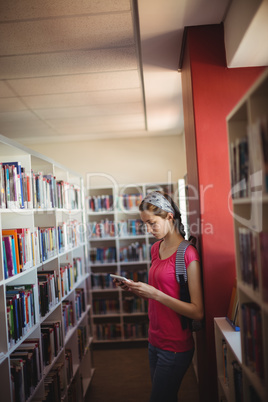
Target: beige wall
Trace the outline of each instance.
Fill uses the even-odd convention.
[[[95,186],[104,184],[104,179],[97,175],[99,173],[103,174],[120,184],[128,184],[158,182],[176,181],[184,176],[186,172],[186,163],[184,139],[183,135],[173,136],[146,138],[126,139],[63,143],[45,144],[37,144],[31,145],[31,148],[49,157],[67,167],[83,175],[85,179],[85,185],[87,181],[87,173],[96,174],[91,180],[91,185]],[[111,182],[105,180],[105,183],[111,185]]]

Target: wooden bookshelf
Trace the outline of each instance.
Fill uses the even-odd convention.
[[[109,274],[113,273],[125,276],[135,280],[148,281],[148,272],[150,265],[150,247],[156,239],[146,233],[146,228],[141,225],[138,206],[145,195],[152,190],[162,190],[171,194],[176,201],[178,186],[174,183],[170,184],[164,183],[144,183],[132,185],[118,185],[98,187],[89,187],[87,201],[88,229],[90,249],[91,289],[91,303],[93,307],[92,322],[95,343],[114,342],[127,342],[139,340],[143,341],[148,339],[147,335],[148,329],[147,302],[117,288],[113,284]],[[97,206],[99,201],[100,207],[94,207],[94,201]]]
[[[44,401],[49,394],[51,400],[71,400],[79,394],[79,401],[84,399],[94,371],[91,353],[92,337],[91,327],[90,282],[86,233],[83,179],[77,174],[49,159],[1,135],[0,140],[0,163],[20,162],[28,184],[27,203],[25,193],[24,204],[14,195],[20,195],[20,180],[16,181],[16,169],[10,168],[15,177],[10,183],[10,199],[8,204],[5,196],[1,197],[0,220],[0,235],[1,239],[0,256],[0,370],[2,399],[6,401],[22,401],[27,400]],[[19,249],[18,259],[12,254],[12,265],[6,263],[7,251],[3,249],[4,233],[11,229],[20,229],[9,241],[13,244],[15,238],[21,231],[20,244],[25,245],[27,253],[23,254],[23,249]],[[32,373],[27,375],[27,384],[21,383],[23,366],[34,360]],[[20,358],[21,351],[29,350],[29,343],[35,351]],[[19,301],[10,301],[12,288],[19,297]],[[7,181],[1,181],[1,194],[5,194]],[[58,384],[53,388],[59,390],[57,395],[51,393],[50,384]],[[22,290],[22,286],[34,288],[29,294]]]
[[[230,360],[236,359],[241,370],[241,391],[239,395],[243,394],[243,401],[247,402],[268,400],[268,282],[267,278],[268,222],[268,204],[267,199],[268,187],[268,71],[267,69],[228,116],[227,120],[229,140],[230,172],[232,187],[229,200],[230,212],[233,216],[235,235],[237,287],[239,302],[239,318],[240,332],[235,334],[229,329],[229,334],[236,339],[236,346],[234,350],[230,336],[226,336],[222,326],[224,322],[220,319],[215,320],[216,353],[217,357],[219,392],[219,400],[235,401],[237,398],[233,382],[233,372],[230,368]],[[222,382],[222,350],[221,345],[222,339],[225,339],[227,352],[227,364],[229,368],[229,382]],[[234,356],[241,348],[241,355]]]

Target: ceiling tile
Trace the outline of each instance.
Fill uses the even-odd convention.
[[[126,11],[130,10],[130,0],[118,0],[114,1],[108,0],[92,0],[88,1],[82,0],[60,0],[55,1],[47,0],[42,0],[42,2],[34,0],[13,0],[11,1],[4,1],[0,2],[0,21],[7,21],[21,19],[43,18],[61,16],[65,16],[74,14],[78,15],[92,13],[105,13],[122,11]]]
[[[8,97],[13,97],[17,95],[14,92],[5,81],[1,81],[0,79],[0,98],[3,97],[3,98]]]
[[[133,131],[136,129],[136,125],[144,129],[144,118],[143,114],[124,114],[126,115],[106,116],[97,117],[99,116],[88,117],[84,117],[74,118],[69,120],[65,119],[48,119],[47,121],[50,126],[60,132],[64,130],[68,129],[68,132],[75,130],[79,132],[81,128],[86,128],[87,132],[92,132],[102,130],[107,127],[107,130],[117,127],[120,129],[120,127],[133,127]]]
[[[38,118],[35,114],[29,111],[19,111],[17,112],[0,112],[0,132],[4,135],[8,134],[12,134],[16,131],[24,131],[24,133],[28,135],[28,131],[30,128],[36,130],[34,134],[39,135],[39,129],[45,130],[48,128],[47,124],[43,121]]]
[[[8,137],[9,138],[14,139],[20,142],[21,140],[24,144],[24,139],[32,139],[32,143],[38,142],[39,139],[42,138],[42,142],[47,142],[47,138],[50,137],[52,138],[59,134],[54,130],[49,127],[42,126],[41,124],[39,125],[36,124],[35,126],[31,125],[25,125],[27,124],[19,126],[17,125],[11,128],[11,127],[5,129],[4,135]]]
[[[0,55],[12,55],[40,53],[61,51],[70,49],[74,50],[83,49],[96,49],[112,47],[128,46],[134,44],[133,34],[132,19],[131,13],[117,13],[113,14],[105,14],[63,18],[27,21],[0,24],[0,35],[1,39],[0,46]]]
[[[75,92],[86,92],[100,90],[125,89],[128,88],[136,88],[140,87],[140,78],[137,71],[126,71],[124,72],[118,72],[100,73],[90,74],[72,75],[57,77],[38,78],[14,80],[8,80],[9,84],[19,96],[66,93]]]
[[[135,102],[142,102],[142,93],[140,88],[127,88],[129,89],[124,89],[104,91],[98,91],[84,92],[49,95],[27,96],[22,98],[23,102],[30,108],[35,110],[43,108],[52,108],[76,106],[96,105],[101,104]],[[1,87],[1,81],[0,84]]]
[[[72,127],[67,126],[63,127],[57,129],[57,133],[60,135],[73,135],[74,139],[76,135],[84,134],[89,136],[93,135],[97,133],[101,134],[105,133],[109,133],[112,138],[112,133],[122,132],[125,136],[129,130],[136,131],[145,130],[143,121],[137,121],[135,123],[128,121],[121,124],[116,123],[114,124],[105,124],[99,125],[94,128],[89,129],[87,125],[83,126],[77,126],[74,132]]]
[[[23,102],[19,99],[14,97],[12,98],[0,98],[0,113],[3,112],[10,112],[15,111],[26,110],[27,108]]]
[[[75,51],[34,55],[24,56],[20,56],[0,57],[0,77],[3,79],[10,79],[34,77],[41,77],[74,74],[98,72],[129,70],[137,69],[136,50],[134,46],[130,47],[99,50]]]
[[[100,116],[117,115],[120,119],[120,115],[125,114],[135,114],[143,112],[143,103],[126,103],[122,104],[118,103],[112,103],[114,104],[90,105],[92,106],[82,107],[57,108],[41,109],[34,112],[43,119],[66,119],[66,123],[67,121],[74,117],[79,117]]]

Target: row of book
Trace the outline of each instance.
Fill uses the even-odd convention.
[[[268,264],[268,232],[264,231],[260,233],[260,246],[261,264],[262,284],[262,288],[263,298],[266,303],[268,302],[268,272],[267,268]]]
[[[235,394],[235,401],[238,402],[242,402],[246,399],[244,399],[243,385],[242,380],[243,374],[241,366],[239,365],[237,361],[233,361],[232,363],[233,369],[234,386]],[[258,394],[254,387],[251,385],[249,385],[248,401],[251,402],[261,402],[261,398]]]
[[[122,339],[122,329],[121,324],[117,323],[99,323],[94,325],[94,338],[98,340],[113,340]]]
[[[68,294],[73,288],[74,284],[73,265],[70,263],[64,263],[60,264],[60,272],[61,290],[61,294],[64,296],[68,295]]]
[[[92,196],[88,197],[88,208],[89,212],[103,212],[112,211],[116,209],[116,208],[122,211],[138,211],[138,208],[144,196],[140,193],[134,193],[132,194],[122,194],[118,196],[116,201],[114,203],[114,199],[113,195],[102,195]]]
[[[111,299],[99,298],[93,300],[93,313],[96,314],[103,314],[101,315],[110,314],[118,314],[119,312],[119,300],[117,299]]]
[[[78,352],[79,360],[81,361],[86,351],[88,343],[88,339],[86,326],[80,326],[77,328],[78,344]]]
[[[61,321],[50,322],[46,321],[41,326],[41,346],[39,338],[29,338],[23,341],[10,356],[10,364],[12,387],[12,400],[16,402],[25,402],[33,393],[36,387],[41,380],[43,367],[51,365],[56,356],[58,356],[63,346],[63,338]],[[69,385],[73,377],[73,366],[72,351],[66,347],[65,352],[65,364],[62,362],[56,362],[44,379],[44,394],[42,398],[36,400],[49,401],[60,401],[63,394],[64,386],[64,370],[66,370],[67,382]],[[78,352],[81,361],[86,349],[88,340],[87,339],[86,327],[79,326],[77,330],[78,336]]]
[[[147,338],[148,336],[148,322],[146,321],[139,321],[141,322],[131,323],[125,323],[124,326],[124,335],[125,339],[130,339]]]
[[[110,289],[115,288],[115,284],[114,284],[110,274],[106,273],[91,273],[91,285],[92,289]]]
[[[31,328],[36,324],[36,320],[35,301],[34,303],[36,289],[34,284],[23,284],[15,286],[6,286],[6,310],[7,314],[8,334],[8,342],[10,348],[23,337],[28,331]]]
[[[3,255],[4,275],[5,279],[13,276],[32,267],[33,265],[37,265],[41,261],[40,252],[40,234],[38,228],[36,228],[32,231],[28,228],[22,228],[18,229],[6,229],[2,230],[2,247]]]
[[[39,313],[41,317],[44,317],[52,308],[58,304],[62,297],[67,295],[72,289],[74,285],[78,281],[82,274],[82,267],[81,258],[73,258],[73,266],[71,263],[61,264],[59,271],[55,270],[41,270],[37,272],[39,292]],[[83,307],[84,305],[84,296],[83,294]]]
[[[123,309],[124,313],[129,313],[127,314],[136,313],[147,313],[148,311],[148,301],[144,299],[139,298],[134,296],[130,296],[128,297],[124,297],[123,300]]]
[[[233,374],[234,386],[235,394],[235,398],[236,402],[242,402],[244,401],[243,390],[243,383],[242,379],[243,375],[242,369],[239,363],[235,360],[232,363]]]
[[[70,329],[74,327],[75,323],[75,319],[73,306],[73,302],[69,300],[66,300],[62,301],[62,312],[63,320],[64,334],[65,338],[67,334]]]
[[[32,230],[26,228],[6,229],[2,230],[2,248],[3,252],[4,274],[5,279],[9,278],[26,270],[57,255],[57,248],[56,231],[55,227],[39,227]],[[76,233],[75,226],[71,225],[69,228],[71,235],[71,240],[67,245],[67,247],[75,247],[79,242]],[[81,270],[81,262],[77,261],[77,262]],[[65,244],[63,244],[63,248],[66,249]]]
[[[74,257],[73,260],[73,269],[74,281],[75,283],[82,277],[83,273],[83,267],[82,258],[80,257]]]
[[[260,379],[264,379],[264,362],[263,360],[264,352],[262,334],[262,317],[260,308],[257,304],[253,302],[243,303],[241,307],[243,326],[243,331],[242,333],[244,349],[245,363],[251,370],[257,374]]]
[[[264,193],[268,193],[268,155],[267,151],[268,143],[268,125],[267,118],[257,120],[257,122],[247,127],[247,132],[245,136],[241,138],[237,138],[236,141],[230,144],[231,179],[232,189],[232,198],[241,198],[250,196],[251,193],[260,189]]]
[[[120,262],[141,262],[147,260],[147,247],[145,243],[140,244],[138,241],[127,246],[120,247]],[[116,247],[92,247],[90,250],[90,259],[91,263],[95,264],[112,263],[116,262]]]
[[[122,270],[121,273],[121,275],[136,282],[139,282],[137,281],[148,283],[148,274],[147,270],[130,271]]]
[[[116,258],[116,248],[114,247],[91,247],[90,250],[90,260],[92,264],[109,263],[115,263],[117,259]]]
[[[96,221],[88,223],[87,227],[88,233],[89,238],[100,238],[115,237],[116,235],[116,226],[115,222],[108,219],[104,219],[99,222],[96,222]]]
[[[258,247],[258,234],[245,227],[239,227],[238,230],[239,241],[240,251],[240,265],[241,279],[246,283],[252,286],[253,290],[259,290],[259,276],[257,255]]]
[[[111,277],[109,273],[91,273],[91,283],[92,289],[98,290],[99,289],[111,289],[115,288],[115,286]],[[137,282],[139,281],[147,283],[148,281],[148,276],[147,271],[122,271],[121,275],[130,279]]]
[[[243,227],[239,227],[238,230],[240,253],[240,264],[241,280],[250,285],[254,290],[259,291],[260,289],[260,280],[259,276],[261,271],[261,277],[262,289],[263,297],[264,301],[268,302],[268,275],[267,271],[268,257],[268,232],[263,231],[259,234],[247,228]],[[260,253],[260,259],[257,257]]]
[[[76,247],[84,242],[84,230],[83,225],[82,225],[76,220],[71,220],[71,221],[59,223],[57,227],[58,231],[58,237],[59,253],[61,253],[71,248]]]
[[[114,204],[113,195],[100,195],[98,196],[92,196],[88,197],[88,211],[91,212],[105,212],[114,210]]]
[[[11,381],[12,385],[12,400],[16,402],[25,402],[30,396],[33,392],[37,385],[41,379],[42,375],[40,346],[40,342],[39,338],[29,338],[19,345],[19,346],[15,351],[11,353],[10,358]]]
[[[52,308],[58,304],[62,296],[66,296],[72,289],[74,285],[82,274],[82,267],[81,258],[73,258],[73,266],[71,263],[61,264],[59,271],[55,270],[42,270],[37,272],[38,283],[39,293],[39,313],[41,317],[44,317]],[[83,298],[84,301],[84,295]]]
[[[118,208],[123,211],[138,211],[139,206],[143,198],[143,195],[140,193],[134,193],[132,194],[125,194],[119,195],[118,200]]]
[[[67,384],[70,384],[73,377],[73,363],[72,350],[68,348],[65,348],[65,362],[66,368]]]
[[[131,262],[146,261],[147,257],[147,247],[145,243],[140,244],[139,242],[134,242],[136,243],[131,243],[130,245],[126,246],[120,248],[120,261],[129,262]]]
[[[64,387],[64,365],[62,362],[58,362],[53,365],[53,366],[44,380],[44,396],[40,399],[36,399],[35,397],[35,401],[46,402],[51,402],[49,401],[57,402],[61,402],[62,400],[63,391]]]
[[[230,150],[231,172],[232,196],[234,198],[238,198],[245,197],[249,196],[249,160],[248,143],[248,139],[246,135],[245,137],[236,139],[236,141],[230,144]]]
[[[144,235],[146,234],[146,228],[141,220],[142,219],[129,219],[127,220],[120,220],[118,223],[118,235],[121,237],[133,236]]]
[[[43,365],[46,366],[51,364],[56,356],[58,355],[61,350],[63,346],[63,342],[62,325],[61,321],[46,321],[41,324],[41,335],[42,347]]]
[[[39,297],[39,312],[41,317],[43,317],[55,306],[56,306],[61,298],[60,291],[60,283],[59,276],[56,270],[44,271],[38,271],[37,274],[38,279]]]
[[[224,367],[223,375],[224,373],[223,379],[228,388],[230,385],[230,380],[229,376],[232,376],[234,387],[235,402],[244,402],[243,377],[243,371],[241,365],[235,360],[232,361],[231,366],[232,371],[230,374],[228,371],[227,359],[226,354],[226,343],[223,339],[223,369]],[[261,402],[261,398],[251,384],[249,387],[248,401],[253,402]]]
[[[56,180],[55,176],[51,174],[44,174],[41,172],[34,173],[32,169],[28,174],[23,166],[22,167],[20,162],[8,162],[4,163],[0,163],[0,208],[17,209],[38,209],[42,208],[47,209],[53,208],[68,209],[81,209],[81,196],[79,187],[62,180]]]
[[[78,321],[79,319],[86,310],[86,299],[85,292],[84,288],[77,288],[75,291],[75,308],[76,320]]]
[[[121,220],[117,222],[105,219],[98,222],[95,221],[88,224],[88,232],[89,238],[106,238],[120,236],[118,237],[123,237],[143,235],[146,233],[146,229],[141,220],[139,219],[135,219]]]

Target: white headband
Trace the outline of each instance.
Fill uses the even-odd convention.
[[[146,196],[143,201],[147,203],[149,203],[167,212],[169,212],[173,214],[175,217],[175,211],[168,200],[160,193],[155,191],[153,191]]]

